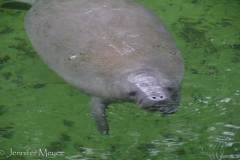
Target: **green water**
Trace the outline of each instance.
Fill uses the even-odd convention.
[[[177,113],[167,117],[161,117],[159,113],[148,113],[132,104],[111,104],[107,112],[110,129],[110,136],[102,136],[97,132],[95,123],[90,114],[88,106],[89,97],[68,85],[47,67],[40,59],[30,44],[24,30],[23,21],[26,11],[0,8],[0,160],[48,160],[52,159],[89,160],[196,160],[215,160],[240,159],[240,36],[240,0],[138,0],[157,14],[166,25],[174,37],[182,53],[185,63],[185,77],[182,87],[182,100]],[[11,150],[15,152],[15,155],[10,155]],[[46,150],[51,152],[46,156]]]

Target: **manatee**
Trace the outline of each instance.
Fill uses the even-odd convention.
[[[81,91],[91,96],[91,101],[89,104],[91,113],[96,122],[98,130],[102,134],[108,134],[109,128],[106,119],[106,109],[109,104],[115,102],[131,102],[136,104],[141,108],[148,111],[159,111],[166,114],[174,113],[175,109],[180,103],[181,84],[184,77],[184,63],[180,52],[173,38],[161,20],[151,11],[138,3],[131,0],[28,0],[24,1],[33,5],[25,17],[25,30],[33,46],[40,57],[50,69],[54,71],[69,84]]]

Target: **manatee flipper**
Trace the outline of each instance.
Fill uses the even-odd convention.
[[[106,104],[99,98],[95,97],[91,97],[90,108],[91,113],[93,118],[95,119],[97,126],[98,131],[102,134],[108,135],[106,134],[108,134],[108,130],[109,130],[108,124],[106,120],[106,112],[105,112],[107,108],[107,104]]]
[[[9,0],[7,1],[2,4],[1,3],[1,8],[10,9],[24,10],[28,11],[36,1],[37,0]]]
[[[9,0],[6,2],[19,2],[26,3],[32,5],[37,1],[35,0]]]

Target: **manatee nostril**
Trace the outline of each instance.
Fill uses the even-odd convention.
[[[161,101],[166,99],[165,95],[162,95],[158,96],[151,96],[150,99],[153,100],[160,100]]]

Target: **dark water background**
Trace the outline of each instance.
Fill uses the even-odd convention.
[[[30,44],[24,30],[23,20],[27,10],[0,8],[0,160],[20,160],[37,159],[44,160],[53,159],[55,154],[55,159],[106,160],[178,160],[215,160],[240,159],[240,21],[240,0],[137,0],[142,4],[153,10],[166,25],[174,37],[182,53],[185,63],[185,78],[183,83],[182,98],[178,113],[167,117],[160,117],[160,113],[148,113],[129,103],[111,104],[107,112],[110,129],[110,136],[102,136],[96,131],[96,127],[88,108],[89,97],[68,85],[44,65]],[[17,152],[15,155],[10,155],[11,150]],[[1,5],[4,0],[0,0]]]

